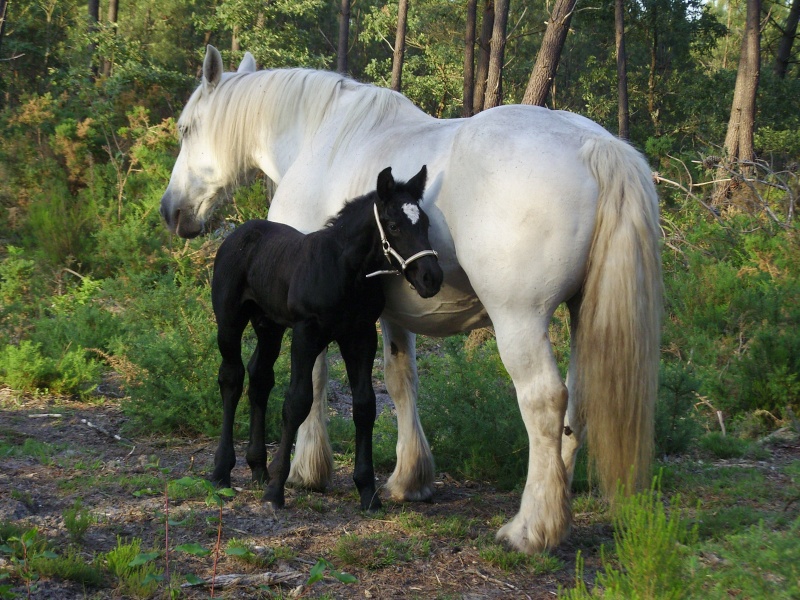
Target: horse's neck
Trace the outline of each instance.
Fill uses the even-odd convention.
[[[332,225],[309,235],[309,242],[315,244],[315,252],[321,252],[338,257],[338,262],[342,269],[341,273],[345,281],[349,285],[363,278],[367,273],[377,270],[382,264],[383,256],[380,237],[372,214],[372,204],[369,203],[362,208],[357,222],[346,225],[340,223]]]

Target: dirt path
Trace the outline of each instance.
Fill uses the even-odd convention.
[[[570,540],[553,553],[529,562],[493,543],[493,535],[501,521],[515,513],[519,495],[500,492],[475,483],[456,481],[442,473],[433,503],[403,504],[385,500],[385,510],[374,517],[360,513],[348,465],[338,465],[332,488],[326,494],[287,489],[287,508],[274,515],[259,502],[260,493],[249,486],[249,474],[240,444],[233,482],[239,493],[222,508],[222,547],[235,537],[252,551],[251,561],[223,554],[217,566],[217,574],[290,573],[287,584],[265,588],[244,583],[214,592],[216,597],[239,598],[282,596],[353,598],[554,598],[559,587],[573,583],[575,552],[581,547],[591,570],[600,543],[610,540],[610,530],[606,524],[592,524],[590,515],[578,515]],[[139,439],[118,441],[109,435],[120,431],[124,418],[117,405],[54,404],[41,399],[19,403],[0,396],[0,449],[0,520],[38,527],[60,553],[72,544],[62,516],[78,500],[96,518],[78,547],[87,561],[116,547],[118,537],[142,539],[142,551],[163,551],[155,564],[165,568],[164,483],[189,475],[202,476],[211,470],[215,439]],[[216,508],[206,506],[203,493],[169,503],[170,520],[184,522],[169,528],[170,573],[182,582],[187,572],[208,580],[213,575],[213,559],[173,551],[177,545],[195,542],[211,550],[217,538]],[[43,578],[32,597],[61,599],[121,596],[116,578],[108,577],[103,588],[84,588],[79,584]],[[312,586],[305,586],[312,567],[321,557],[358,578],[357,583],[344,584],[329,575]],[[184,598],[208,597],[208,588],[184,588]],[[383,482],[389,473],[378,473]]]

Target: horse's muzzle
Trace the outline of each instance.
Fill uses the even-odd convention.
[[[405,272],[406,279],[422,298],[429,298],[434,296],[439,292],[443,282],[443,272],[436,257],[430,256],[426,256],[416,260],[408,266]]]
[[[160,213],[170,231],[183,238],[193,238],[201,234],[203,230],[203,224],[197,220],[191,212],[183,210],[179,208],[175,209],[171,207],[171,200],[166,193],[161,199]]]

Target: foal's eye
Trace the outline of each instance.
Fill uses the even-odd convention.
[[[390,222],[388,225],[390,231],[394,233],[398,232],[400,228],[399,227],[396,222]]]

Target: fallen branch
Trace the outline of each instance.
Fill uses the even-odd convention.
[[[62,414],[58,413],[40,413],[36,414],[29,414],[28,417],[31,418],[62,418],[63,416]]]
[[[290,583],[300,578],[305,578],[304,574],[297,571],[286,571],[277,573],[267,572],[256,574],[236,574],[220,575],[209,580],[204,580],[194,583],[182,583],[181,587],[212,586],[218,588],[232,587],[234,586],[249,587],[261,585],[278,585],[286,583]]]
[[[124,445],[132,447],[131,454],[135,448],[135,444],[130,441],[125,439],[118,435],[113,434],[104,428],[100,426],[96,425],[92,423],[86,419],[81,419],[81,423],[115,440]]]

